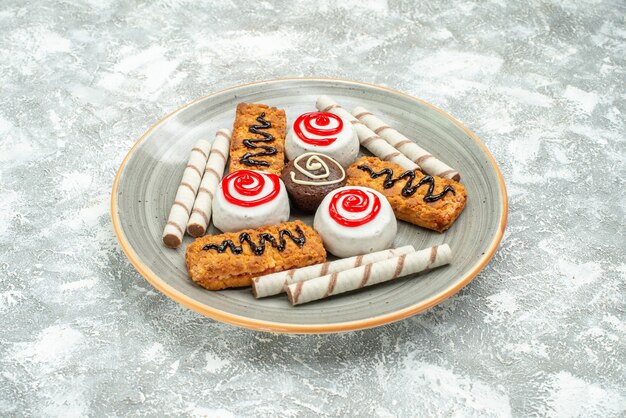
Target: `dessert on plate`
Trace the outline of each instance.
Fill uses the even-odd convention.
[[[253,295],[258,298],[286,293],[294,306],[448,264],[453,253],[447,243],[418,251],[411,245],[393,248],[398,219],[439,232],[449,229],[466,206],[467,193],[458,173],[363,108],[357,107],[350,113],[329,97],[321,96],[315,104],[320,111],[301,114],[294,122],[285,140],[286,115],[284,110],[262,104],[241,103],[237,106],[232,136],[226,128],[218,130],[212,143],[200,139],[192,150],[163,234],[163,244],[173,248],[182,245],[185,230],[197,239],[186,247],[185,260],[189,276],[193,282],[209,290],[216,290],[253,285]],[[312,227],[299,220],[289,221],[291,210],[290,203],[304,212],[315,213]],[[211,221],[223,234],[204,236]],[[376,156],[357,159],[361,145]],[[327,252],[337,256],[338,260],[326,261]],[[222,176],[229,159],[229,174]],[[441,176],[425,174],[419,163],[429,172]]]
[[[346,186],[333,191],[324,198],[315,215],[314,222],[314,228],[321,236],[325,246],[329,252],[339,257],[347,257],[365,254],[390,248],[396,235],[397,223],[392,209],[390,205],[382,194],[372,189],[364,187]]]
[[[319,153],[307,152],[297,157],[285,165],[281,175],[283,182],[294,205],[305,212],[314,213],[324,197],[330,192],[335,189],[344,186],[346,182],[346,174],[344,169],[337,161],[330,157]]]
[[[351,123],[332,113],[326,112],[310,112],[301,115],[295,120],[292,127],[288,133],[285,144],[285,151],[288,159],[292,160],[301,155],[308,152],[321,153],[331,157],[346,168],[356,160],[359,150],[359,141],[355,130]]]
[[[262,104],[256,104],[240,103],[237,107],[231,142],[229,172],[245,169],[263,171],[279,175],[284,164],[284,148],[286,125],[286,118],[284,110]]]
[[[465,207],[467,196],[465,188],[462,184],[450,179],[427,175],[418,170],[406,170],[392,162],[383,161],[375,157],[362,157],[347,170],[348,178],[348,185],[368,187],[378,191],[384,195],[391,205],[397,218],[431,230],[442,232],[450,228]]]
[[[237,170],[224,177],[215,194],[212,206],[214,226],[224,232],[233,232],[248,228],[255,228],[265,225],[277,224],[289,220],[290,208],[287,192],[284,184],[277,175],[253,170]]]
[[[192,281],[208,290],[217,290],[233,287],[250,286],[252,277],[322,262],[326,260],[326,253],[319,234],[301,221],[285,223],[218,235],[208,235],[197,239],[187,247],[185,258],[188,272]]]

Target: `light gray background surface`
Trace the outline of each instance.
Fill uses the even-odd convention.
[[[81,416],[88,415],[329,416],[355,414],[362,416],[623,416],[626,412],[626,276],[625,217],[626,7],[623,1],[529,1],[517,6],[503,0],[478,2],[334,1],[255,2],[121,1],[72,1],[29,2],[6,0],[0,3],[0,310],[0,415]],[[482,138],[502,168],[510,196],[509,226],[501,248],[487,268],[459,294],[424,314],[376,329],[339,335],[305,336],[274,335],[233,328],[188,311],[154,290],[131,266],[116,243],[108,211],[110,190],[117,167],[136,139],[157,120],[186,103],[209,92],[250,81],[287,76],[327,76],[378,83],[416,95],[446,110]]]

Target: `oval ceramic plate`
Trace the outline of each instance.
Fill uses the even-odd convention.
[[[244,327],[268,331],[308,333],[345,331],[372,327],[402,319],[432,307],[455,293],[476,276],[494,254],[502,237],[507,217],[507,200],[504,182],[496,163],[479,139],[446,113],[414,97],[384,88],[356,82],[324,79],[281,79],[239,86],[206,96],[180,109],[158,122],[141,137],[123,161],[113,185],[111,206],[113,225],[122,248],[136,269],[161,292],[189,308],[215,319]],[[161,243],[161,235],[191,148],[199,138],[212,139],[216,130],[222,127],[232,128],[236,105],[241,102],[256,102],[284,108],[289,122],[302,113],[315,110],[316,97],[329,94],[347,109],[362,105],[451,166],[459,170],[468,193],[468,202],[465,210],[449,230],[440,234],[400,221],[395,246],[411,244],[417,249],[448,242],[455,257],[450,265],[413,277],[409,277],[293,308],[284,295],[260,300],[254,299],[249,288],[211,292],[198,287],[188,278],[184,260],[184,249],[191,239],[187,237],[179,250],[168,249]],[[312,217],[294,212],[291,216],[312,224]],[[210,233],[220,233],[211,226]]]

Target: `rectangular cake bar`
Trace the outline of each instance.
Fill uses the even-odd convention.
[[[284,146],[286,130],[286,116],[284,110],[262,104],[256,104],[240,103],[237,107],[230,149],[230,172],[237,170],[257,170],[280,175],[284,164]]]
[[[429,176],[418,170],[406,170],[397,164],[374,157],[362,157],[347,169],[347,185],[369,187],[382,193],[387,199],[391,205],[397,218],[434,231],[443,232],[449,228],[464,209],[468,197],[464,186],[456,181],[435,176]]]
[[[219,235],[208,235],[196,240],[186,248],[186,262],[189,275],[194,282],[208,290],[219,290],[224,288],[249,286],[253,277],[260,276],[271,273],[320,263],[326,261],[326,252],[319,234],[301,221],[296,221]]]

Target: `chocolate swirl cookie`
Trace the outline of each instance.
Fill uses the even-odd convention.
[[[288,163],[284,168],[282,172],[281,177],[290,196],[294,205],[303,211],[308,212],[314,212],[327,194],[336,189],[345,185],[346,181],[346,174],[344,169],[337,161],[330,157],[319,153],[309,152],[301,155]]]

